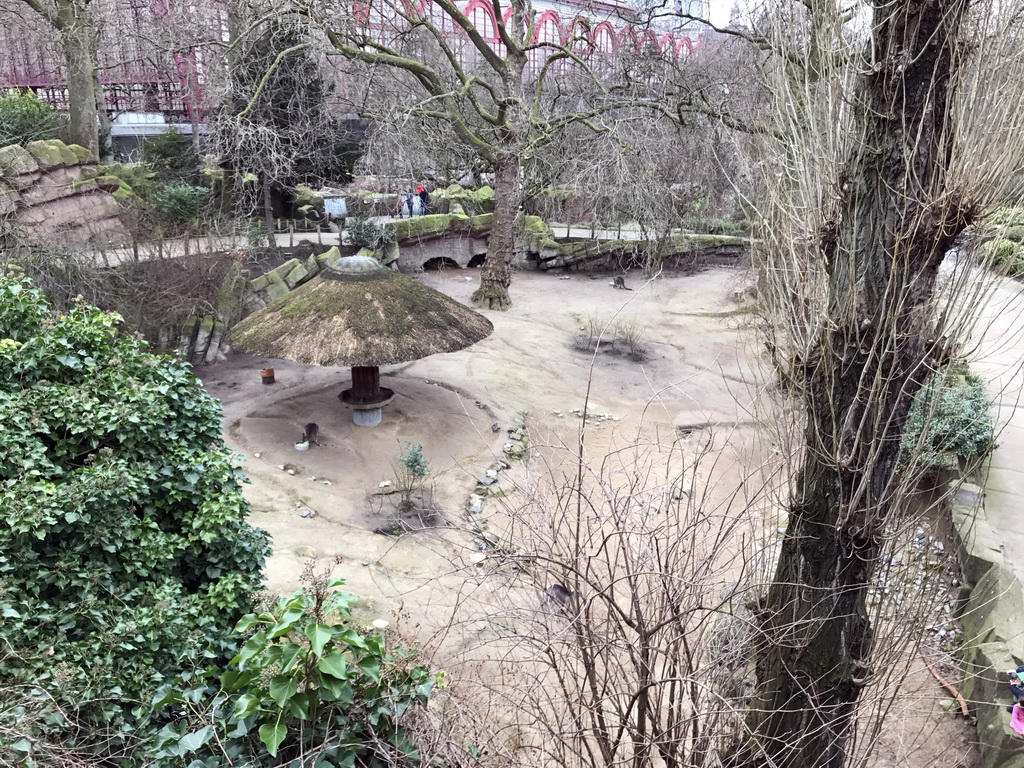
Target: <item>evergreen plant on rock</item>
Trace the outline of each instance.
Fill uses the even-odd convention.
[[[130,753],[147,728],[153,693],[163,684],[189,677],[190,671],[234,656],[237,639],[231,627],[251,609],[269,547],[266,534],[247,523],[248,506],[241,493],[242,476],[221,439],[220,408],[183,363],[150,353],[143,342],[119,332],[120,317],[83,304],[60,316],[53,314],[41,293],[28,279],[0,278],[0,491],[0,692],[0,715],[15,713],[7,731],[24,734],[16,743],[26,751],[43,742],[105,754]],[[11,694],[54,704],[31,723],[17,722],[18,707],[9,707]]]

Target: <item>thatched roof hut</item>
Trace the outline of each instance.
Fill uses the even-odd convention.
[[[494,330],[490,321],[476,311],[431,288],[387,268],[368,256],[345,257],[310,281],[242,321],[229,334],[234,347],[247,353],[317,365],[343,365],[353,367],[353,388],[340,394],[343,401],[359,410],[378,408],[391,400],[392,391],[379,388],[379,366],[416,360],[437,353],[458,351],[487,337]]]

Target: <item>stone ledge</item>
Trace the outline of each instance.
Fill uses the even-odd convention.
[[[1024,768],[1024,740],[1009,727],[1010,716],[1005,709],[1011,702],[1005,671],[1024,664],[1024,589],[1006,561],[1000,536],[989,524],[984,508],[984,493],[976,485],[964,484],[954,499],[952,507],[953,537],[963,570],[965,586],[958,612],[964,644],[960,654],[964,669],[964,681],[961,692],[968,701],[976,719],[979,749],[984,768]]]

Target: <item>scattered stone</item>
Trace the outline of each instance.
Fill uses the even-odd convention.
[[[378,487],[383,488],[387,487],[391,485],[391,481],[386,480],[380,482]]]
[[[471,563],[475,564],[479,564],[485,560],[487,556],[482,552],[475,552],[470,555],[469,559]]]
[[[372,622],[371,627],[374,629],[381,630],[385,629],[389,626],[389,622],[385,620],[381,619],[377,619]]]
[[[491,431],[495,433],[499,432],[501,428],[498,422],[491,424]]]
[[[311,476],[307,479],[310,481],[315,482],[317,478],[315,477],[317,476]]]
[[[254,458],[259,459],[262,455],[261,451],[256,453],[254,453],[253,456]]]
[[[485,409],[486,407],[487,406],[479,401],[475,401],[475,405],[480,409]]]
[[[293,476],[296,474],[294,469],[287,469],[286,471],[289,475]]]
[[[286,469],[284,465],[278,465],[278,469],[282,470],[283,471]]]
[[[470,514],[479,514],[483,512],[482,507],[477,505],[467,507],[467,512]]]
[[[944,712],[951,714],[955,711],[959,711],[959,705],[955,700],[947,698],[939,699],[939,705]]]
[[[300,516],[304,518],[311,518],[316,517],[317,513],[311,510],[306,509],[301,512]]]
[[[370,565],[370,562],[368,561],[362,561],[361,564],[364,567],[366,567]]]
[[[485,476],[478,479],[478,483],[485,486],[491,486],[495,481],[495,477]]]
[[[332,484],[331,482],[327,480],[320,481],[326,486],[331,486]]]
[[[487,469],[485,475],[496,480],[498,472],[494,469]]]

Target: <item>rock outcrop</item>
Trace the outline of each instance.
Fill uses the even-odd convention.
[[[43,242],[59,240],[63,243],[83,245],[105,245],[128,241],[128,234],[120,218],[121,209],[109,190],[97,181],[98,172],[96,161],[85,148],[53,140],[32,142],[24,147],[13,145],[0,148],[0,217],[9,218],[30,237]]]
[[[984,768],[1024,768],[1024,740],[1010,728],[1010,715],[1005,708],[1012,702],[1005,672],[1024,664],[1024,589],[1005,560],[1001,538],[987,523],[981,489],[973,485],[963,485],[954,501],[952,513],[955,534],[965,585],[958,617],[961,623],[963,642],[961,655],[964,671],[961,693],[969,703],[976,720],[979,750]]]

